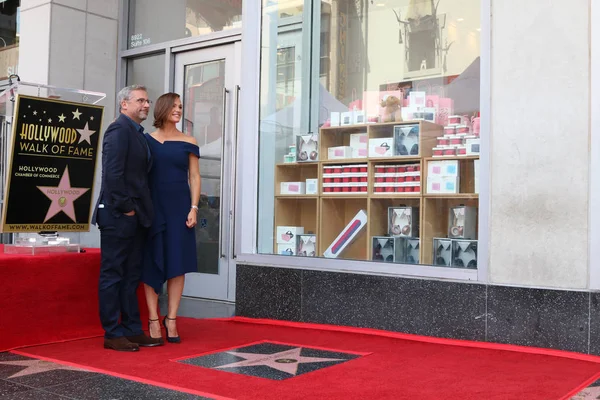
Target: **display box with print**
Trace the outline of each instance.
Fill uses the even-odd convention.
[[[475,207],[465,206],[458,206],[449,208],[448,219],[448,238],[473,239],[477,239],[477,210]]]
[[[478,139],[466,139],[466,155],[472,156],[479,155],[480,153],[480,139],[476,138]]]
[[[394,126],[394,142],[395,146],[394,153],[395,156],[419,156],[419,127],[418,123],[413,125],[400,125]]]
[[[352,243],[365,228],[368,220],[367,214],[365,210],[360,210],[348,223],[325,251],[324,253],[324,257],[329,258],[339,258],[345,249],[352,244]]]
[[[427,176],[427,194],[459,194],[460,177],[456,176]]]
[[[329,147],[328,150],[328,158],[329,160],[340,159],[347,159],[352,157],[352,147],[350,146],[338,146],[334,147]]]
[[[460,175],[460,165],[459,161],[455,160],[445,160],[441,161],[432,161],[428,162],[427,168],[428,172],[428,177],[436,176],[437,177],[451,176],[455,177]]]
[[[318,160],[318,135],[298,135],[297,138],[297,143],[296,147],[297,155],[296,157],[298,162],[310,162]]]
[[[351,158],[366,158],[368,155],[368,133],[357,133],[355,134],[350,134],[350,146],[352,150]]]
[[[453,243],[452,239],[442,238],[433,238],[433,264],[439,266],[445,266],[449,267],[452,266],[453,254]]]
[[[415,207],[388,207],[388,233],[390,236],[417,237],[419,236],[419,208]]]
[[[281,182],[280,185],[280,194],[285,195],[301,195],[306,194],[305,182]]]
[[[394,138],[373,138],[369,140],[369,157],[375,158],[380,157],[392,157],[394,153]]]
[[[291,256],[296,255],[296,250],[295,245],[294,243],[290,243],[286,244],[278,243],[277,246],[277,253],[278,255],[282,255]]]
[[[406,242],[405,254],[405,258],[404,262],[408,264],[420,264],[420,238],[403,238]]]
[[[316,235],[312,234],[305,235],[298,235],[297,240],[297,255],[305,257],[316,257]]]
[[[469,240],[453,239],[452,242],[452,266],[458,268],[477,269],[477,258],[478,240]]]
[[[372,239],[372,260],[375,261],[393,263],[402,263],[405,259],[405,255],[406,243],[401,237],[374,236]]]
[[[318,193],[318,179],[306,179],[306,194],[309,195],[317,195]]]
[[[293,244],[295,249],[296,239],[298,235],[304,234],[304,227],[288,226],[277,226],[276,231],[276,239],[277,243],[282,244]]]
[[[349,126],[354,124],[354,113],[353,111],[350,111],[346,112],[342,112],[341,115],[340,126]]]
[[[354,110],[352,116],[353,114],[353,124],[357,125],[361,125],[366,123],[366,115],[365,111],[359,110]]]

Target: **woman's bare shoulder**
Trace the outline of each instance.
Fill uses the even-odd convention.
[[[197,145],[197,141],[195,137],[190,135],[186,135],[186,134],[180,132],[180,137],[179,139],[186,142],[196,145]]]

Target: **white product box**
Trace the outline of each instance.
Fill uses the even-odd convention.
[[[368,134],[366,133],[357,133],[353,134],[350,134],[350,146],[353,147],[361,148],[362,147],[367,148],[368,146]]]
[[[305,194],[310,195],[317,195],[318,193],[318,179],[306,179],[306,189]]]
[[[295,248],[296,236],[304,234],[304,227],[288,226],[276,226],[276,242],[280,244],[293,244]]]
[[[479,192],[479,173],[480,167],[479,169],[480,161],[479,159],[476,160],[474,160],[474,193],[478,194]]]
[[[352,153],[351,158],[366,158],[368,155],[368,133],[360,133],[358,134],[350,134],[350,146],[352,149]]]
[[[419,237],[419,209],[415,207],[388,207],[388,232],[389,236],[415,237]],[[408,184],[413,184],[417,182],[411,182]]]
[[[366,115],[365,111],[360,110],[356,110],[354,111],[353,112],[353,123],[357,125],[365,124],[366,122]]]
[[[354,121],[354,113],[351,111],[347,111],[349,112],[342,112],[341,115],[341,119],[340,126],[346,126],[353,125]]]
[[[318,135],[297,135],[296,156],[297,162],[312,162],[318,160]]]
[[[312,234],[308,235],[299,235],[297,243],[297,255],[299,256],[312,257],[316,257],[316,235]]]
[[[480,153],[480,139],[467,139],[466,142],[466,149],[467,147],[466,154],[469,155],[479,155]]]
[[[330,115],[330,126],[335,127],[341,126],[340,125],[341,121],[341,117],[340,112],[331,112]]]
[[[360,210],[352,219],[333,242],[331,244],[324,253],[324,257],[329,258],[338,258],[343,252],[365,228],[367,223],[367,214],[364,210]]]
[[[278,243],[277,246],[277,254],[279,255],[283,255],[292,256],[297,254],[295,246],[295,243],[284,244]]]
[[[459,193],[459,188],[460,180],[458,176],[453,177],[451,176],[427,176],[427,194],[455,194]]]
[[[415,156],[419,156],[419,139],[420,129],[418,124],[413,124],[411,125],[398,125],[393,127],[395,148],[394,153],[395,156],[406,156],[410,155]]]
[[[329,160],[338,159],[344,159],[351,158],[352,156],[352,147],[348,146],[339,146],[337,147],[332,147],[328,148],[328,158]]]
[[[458,160],[446,160],[442,161],[430,161],[428,164],[428,177],[432,177],[437,176],[437,177],[450,176],[454,177],[460,175],[460,165]]]
[[[477,210],[475,207],[465,206],[458,206],[449,208],[448,219],[448,238],[471,239],[477,239],[477,232],[476,228],[477,224]]]
[[[392,157],[394,149],[394,138],[390,137],[391,138],[381,138],[369,139],[369,151],[368,153],[369,157]]]
[[[281,182],[280,185],[280,194],[285,195],[294,194],[301,195],[306,194],[306,189],[305,182]]]

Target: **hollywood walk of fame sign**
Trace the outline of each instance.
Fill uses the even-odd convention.
[[[16,100],[14,117],[12,149],[8,168],[6,198],[2,221],[2,232],[35,232],[48,231],[63,232],[67,231],[76,232],[88,231],[90,224],[93,188],[103,112],[102,106],[62,101],[52,99],[19,95]]]

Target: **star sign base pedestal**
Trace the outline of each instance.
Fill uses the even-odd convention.
[[[59,236],[58,234],[54,233],[55,234],[43,235],[38,234],[31,236],[19,238],[17,237],[14,244],[8,244],[4,246],[4,254],[10,254],[35,255],[44,254],[67,253],[76,253],[80,252],[81,245],[77,244],[71,243],[69,238]]]

